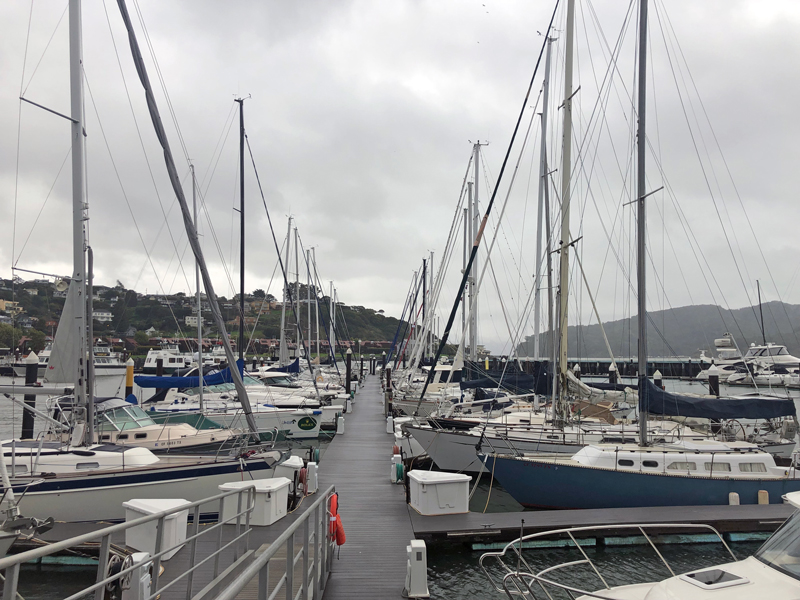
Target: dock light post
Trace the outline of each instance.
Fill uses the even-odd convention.
[[[351,371],[352,351],[349,347],[346,352],[346,392],[349,397],[351,394]]]
[[[38,375],[38,366],[39,360],[36,352],[30,351],[28,355],[25,359],[25,386],[33,386],[36,384]],[[22,426],[21,439],[33,439],[34,425],[34,412],[25,410],[22,416]],[[35,408],[35,402],[36,396],[25,394],[24,399],[25,405]]]
[[[387,356],[385,351],[383,351],[382,354],[382,368],[385,369],[386,367]]]
[[[126,364],[126,379],[125,396],[126,400],[133,392],[134,374],[134,368],[135,364],[132,358],[129,358]]]
[[[709,394],[718,397],[720,396],[719,370],[713,362],[711,366],[708,370],[708,376]]]
[[[656,370],[653,376],[653,382],[656,387],[662,390],[664,389],[663,382],[663,377],[660,371],[661,370]]]

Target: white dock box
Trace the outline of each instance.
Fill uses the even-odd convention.
[[[305,466],[302,458],[298,456],[290,456],[284,461],[273,468],[273,473],[275,478],[287,478],[294,484],[295,473],[299,475],[299,471]]]
[[[219,489],[223,492],[251,487],[255,487],[254,508],[250,516],[250,526],[268,526],[287,515],[288,494],[291,482],[288,478],[282,477],[277,478],[232,482],[219,485]],[[223,501],[223,507],[221,520],[226,521],[232,519],[229,524],[236,524],[236,513],[245,511],[248,498],[247,494],[242,494],[242,507],[239,511],[239,495],[233,495],[226,497]],[[243,525],[246,521],[246,515],[242,514],[240,521]]]
[[[410,492],[411,506],[421,514],[428,515],[459,514],[469,512],[468,496],[471,476],[464,474],[460,474],[420,470],[413,470],[408,473],[410,481]]]
[[[179,510],[184,506],[189,505],[190,501],[183,499],[133,499],[123,503],[126,513],[126,522],[168,510],[176,510],[164,519],[164,530],[161,549],[164,550],[175,546],[175,549],[162,556],[161,561],[168,560],[178,552],[186,538],[188,513],[188,509]],[[158,519],[125,530],[125,542],[128,547],[144,552],[148,552],[153,556],[156,552],[156,540]]]

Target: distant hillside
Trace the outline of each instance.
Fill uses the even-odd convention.
[[[138,293],[119,284],[115,287],[95,285],[93,308],[95,316],[94,331],[96,336],[129,337],[150,330],[154,331],[153,336],[178,337],[195,335],[195,326],[186,321],[197,314],[195,297],[180,293],[167,295]],[[56,290],[48,280],[14,281],[0,279],[0,344],[12,348],[22,336],[36,336],[36,350],[44,345],[44,336],[54,334],[65,300],[66,292]],[[401,321],[393,317],[385,316],[382,311],[359,306],[347,306],[338,302],[336,320],[337,340],[392,341]],[[260,289],[245,296],[245,322],[248,330],[255,329],[254,338],[279,338],[283,306],[273,296]],[[219,303],[230,334],[236,339],[238,332],[239,299],[220,297]],[[324,341],[329,328],[330,308],[329,298],[323,295],[319,302],[320,339]],[[301,283],[299,293],[301,304],[300,323],[305,332],[308,325],[306,306],[307,289]],[[203,299],[204,336],[213,338],[216,330],[211,322],[208,303]],[[291,309],[287,307],[285,324],[287,331],[294,331],[294,318]],[[316,320],[312,315],[312,337],[316,337],[315,324]],[[146,337],[140,339],[140,344],[146,341]]]
[[[741,350],[754,342],[760,343],[762,339],[758,306],[729,310],[713,305],[696,305],[649,313],[648,334],[648,354],[652,357],[687,356],[697,357],[703,349],[709,357],[714,348],[714,339],[730,331]],[[775,301],[763,304],[766,339],[772,342],[785,344],[791,354],[800,355],[800,305],[792,305]],[[602,335],[600,326],[596,324],[588,326],[569,326],[568,331],[569,357],[606,357],[608,353]],[[618,357],[636,356],[638,319],[633,318],[603,323],[613,353]],[[517,349],[521,356],[533,356],[533,336],[529,336]]]

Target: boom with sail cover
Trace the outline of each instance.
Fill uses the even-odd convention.
[[[769,419],[790,416],[796,416],[796,409],[793,398],[752,397],[740,398],[724,398],[692,397],[664,391],[648,380],[647,396],[648,400],[647,410],[650,414],[713,419]],[[640,395],[640,402],[639,411],[643,409]]]
[[[174,388],[195,388],[200,387],[200,376],[194,376],[184,377],[178,376],[138,376],[134,378],[136,384],[143,388],[153,388],[157,389]],[[225,383],[233,383],[233,376],[229,367],[223,370],[203,377],[203,381],[205,386],[219,385]],[[236,363],[239,376],[242,377],[244,369],[244,361],[240,358]]]

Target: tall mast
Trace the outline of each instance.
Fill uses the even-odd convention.
[[[177,171],[167,135],[165,131],[141,53],[127,8],[125,0],[118,0],[118,5],[128,34],[133,60],[146,96],[146,101],[157,139],[163,149],[165,164],[172,188],[180,207],[188,240],[195,258],[199,265],[211,313],[221,338],[230,370],[232,380],[249,426],[253,433],[258,433],[258,427],[252,412],[247,392],[240,372],[236,366],[236,360],[212,283],[199,242],[193,221]]]
[[[569,282],[568,278],[569,258],[570,214],[571,195],[570,190],[571,167],[573,70],[574,22],[574,0],[568,0],[567,11],[565,62],[564,104],[562,151],[561,214],[560,258],[558,328],[560,334],[559,353],[559,375],[560,385],[559,396],[560,400],[559,419],[563,417],[563,406],[566,400],[568,359],[567,341],[568,331],[568,308]]]
[[[640,445],[648,446],[647,427],[649,400],[647,392],[647,347],[646,272],[645,268],[646,252],[645,240],[646,226],[645,200],[646,190],[645,156],[646,144],[646,65],[647,43],[647,0],[640,0],[638,68],[638,106],[637,149],[637,267],[638,323],[638,386],[640,401],[639,421]]]
[[[541,117],[541,136],[537,226],[536,245],[536,266],[534,300],[534,360],[538,361],[540,357],[540,311],[541,299],[540,292],[541,288],[542,254],[542,236],[545,225],[543,221],[543,213],[544,197],[547,185],[547,139],[547,126],[549,95],[549,79],[551,56],[551,50],[553,38],[548,37],[547,41],[545,66],[543,86],[543,101]]]
[[[434,294],[434,252],[430,250],[429,267],[429,297],[430,295],[428,308],[429,318],[429,324],[426,331],[426,352],[429,356],[433,356],[434,324],[433,298]]]
[[[307,355],[310,360],[311,346],[311,337],[312,333],[311,320],[311,283],[310,256],[311,252],[307,248],[306,253],[307,281],[307,295],[306,299],[307,309],[307,320],[308,328],[307,326],[308,335],[306,336],[307,344]]]
[[[85,223],[88,219],[85,183],[85,151],[82,73],[82,21],[80,0],[69,0],[70,93],[71,98],[72,178],[73,242],[73,273],[70,285],[77,286],[76,302],[74,304],[74,313],[68,317],[72,319],[73,331],[77,333],[78,359],[73,368],[75,387],[74,391],[76,403],[80,406],[87,406],[86,389],[87,334],[86,311],[86,265],[85,250],[86,246]]]
[[[478,258],[476,253],[471,272],[470,281],[470,305],[469,322],[470,334],[469,338],[470,342],[470,359],[477,362],[477,319],[478,305],[477,298],[478,292],[477,287],[477,283],[475,275],[478,271]],[[478,210],[479,200],[480,143],[478,140],[474,146],[475,157],[474,158],[474,183],[472,189],[471,218],[472,226],[472,239],[474,240],[477,234],[480,224],[480,216]]]
[[[762,336],[762,342],[765,347],[767,345],[766,341],[764,324],[762,303],[761,296],[760,287],[760,283],[757,279],[757,286],[759,307],[760,317],[760,325]]]
[[[289,297],[288,281],[284,277],[283,286],[283,296],[279,348],[279,362],[280,366],[285,366],[288,361],[288,351],[285,332],[286,302]],[[291,239],[291,228],[292,218],[289,216],[286,243],[286,257],[285,264],[288,271],[290,251]]]
[[[422,319],[423,329],[426,325],[427,291],[427,260],[423,258],[422,275],[422,287],[423,291],[422,298]],[[427,347],[426,340],[422,340],[422,355],[424,359],[427,359]]]
[[[195,260],[196,288],[197,326],[198,369],[199,371],[199,393],[198,397],[200,410],[202,412],[204,408],[203,394],[204,382],[202,333],[202,312],[199,264]],[[199,225],[196,192],[196,182],[194,165],[190,164],[192,179],[192,190],[193,210],[194,224],[196,231]]]
[[[470,222],[468,216],[469,209],[464,207],[463,212],[464,246],[462,261],[462,275],[466,270],[471,241],[469,238]],[[461,307],[462,325],[461,329],[462,335],[462,340],[461,345],[465,348],[464,337],[467,331],[466,327],[467,301],[467,289],[460,289],[461,299]],[[468,181],[468,198],[471,198],[471,187],[472,183]]]
[[[240,180],[240,301],[239,332],[238,349],[239,359],[243,359],[245,343],[244,326],[245,282],[245,193],[244,170],[244,145],[245,135],[243,109],[245,98],[239,98],[235,100],[239,105],[240,129],[240,172],[239,176]]]
[[[301,307],[299,293],[300,278],[299,250],[298,229],[296,226],[294,229],[295,237],[295,252],[296,274],[295,291],[296,313],[296,358],[299,358],[300,354],[300,342],[302,338],[300,317],[301,313]]]
[[[333,282],[330,280],[330,296],[329,300],[330,308],[330,332],[329,336],[330,352],[333,364],[336,362],[336,355],[335,350],[336,346],[335,341],[335,311],[334,293]]]
[[[319,360],[320,354],[320,346],[319,323],[319,294],[321,290],[318,291],[316,288],[316,282],[315,284],[315,319],[316,341],[316,353]],[[314,268],[314,279],[315,283],[318,279],[316,269],[315,248],[312,248],[312,253]]]

